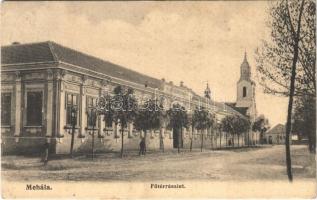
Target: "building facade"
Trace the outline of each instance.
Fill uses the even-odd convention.
[[[272,128],[265,133],[264,136],[264,143],[269,144],[285,144],[285,137],[286,139],[285,132],[285,125],[281,124],[278,124]],[[290,140],[290,144],[292,144],[292,135],[289,140]]]
[[[163,97],[166,107],[176,101],[182,105],[190,112],[194,110],[196,106],[203,106],[211,110],[219,121],[227,115],[235,114],[248,117],[225,103],[211,101],[209,97],[203,97],[196,94],[182,82],[178,85],[168,82],[163,79],[159,80],[120,66],[77,51],[49,41],[29,44],[16,44],[2,47],[1,62],[1,140],[3,153],[37,153],[45,142],[50,142],[51,153],[62,154],[70,153],[71,108],[77,107],[77,117],[74,146],[75,152],[87,152],[91,143],[89,113],[96,104],[97,98],[105,92],[112,93],[114,88],[119,85],[133,89],[140,104],[149,98]],[[98,116],[96,135],[96,151],[105,152],[117,151],[121,146],[120,126],[105,122],[102,116]],[[220,136],[225,145],[225,133],[220,134],[215,130],[200,131],[183,128],[183,148],[189,148],[190,139],[193,138],[193,147],[200,147],[200,135],[203,134],[206,139],[206,148],[213,146],[219,146],[221,142]],[[158,130],[149,131],[147,139],[147,148],[151,150],[172,149],[175,130],[170,130],[166,127],[162,127]],[[134,130],[133,124],[129,124],[124,131],[125,150],[138,150],[140,139],[145,133]],[[241,95],[250,101],[254,102],[254,87],[245,74],[248,72],[243,72],[245,79],[238,83],[238,90],[244,92],[246,87],[247,93]],[[236,105],[252,107],[252,105],[244,103],[239,97]]]

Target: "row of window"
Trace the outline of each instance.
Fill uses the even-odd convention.
[[[43,93],[40,91],[31,91],[27,92],[26,99],[26,126],[42,126],[42,119],[43,115],[42,111],[43,105]],[[1,126],[11,126],[11,93],[1,93]],[[72,125],[72,116],[71,118],[72,112],[72,108],[76,109],[78,114],[78,94],[66,94],[66,125]],[[87,123],[88,127],[96,125],[92,119],[93,114],[93,109],[97,104],[97,98],[87,97]],[[76,126],[80,119],[77,117]],[[112,126],[109,123],[108,126]]]
[[[27,92],[27,98],[26,117],[27,121],[26,125],[31,126],[38,126],[42,124],[42,92]],[[1,126],[10,126],[11,124],[11,93],[1,93]]]
[[[71,124],[72,126],[72,109],[75,109],[77,113],[76,114],[78,117],[78,95],[76,94],[67,94],[66,99],[66,125],[70,126]],[[87,96],[87,126],[90,127],[94,126],[96,127],[97,125],[93,119],[94,116],[97,116],[94,114],[96,114],[94,109],[97,105],[97,98]],[[77,116],[77,121],[75,122],[75,126],[78,125],[79,119]]]

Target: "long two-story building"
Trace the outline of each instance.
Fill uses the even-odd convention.
[[[119,85],[133,89],[140,104],[147,98],[164,97],[165,105],[169,106],[174,101],[178,101],[190,112],[198,105],[202,105],[214,112],[219,122],[225,115],[237,114],[251,119],[255,118],[256,112],[254,97],[254,84],[250,78],[250,67],[245,58],[241,67],[241,77],[237,85],[238,96],[236,104],[223,103],[211,101],[209,97],[210,91],[207,85],[205,96],[197,95],[194,91],[187,87],[182,82],[178,85],[148,76],[112,63],[63,46],[52,41],[27,44],[14,44],[1,47],[1,140],[3,153],[31,153],[38,152],[45,142],[50,142],[51,153],[62,154],[69,152],[70,145],[71,107],[77,107],[77,118],[74,148],[77,152],[86,152],[92,140],[89,131],[88,111],[95,106],[97,98],[104,92],[112,92],[115,87]],[[120,147],[120,127],[112,123],[106,123],[100,115],[97,121],[97,131],[99,138],[96,144],[96,151],[117,151]],[[147,143],[147,149],[170,149],[175,148],[174,140],[178,139],[173,131],[163,126],[158,130],[150,131]],[[183,131],[182,143],[184,148],[189,148],[190,137],[194,139],[193,146],[200,146],[199,134],[203,134],[210,142],[205,144],[207,149],[213,145],[219,145],[219,137],[225,137],[219,131],[209,130],[201,132],[188,128]],[[132,123],[124,130],[125,144],[125,149],[138,149],[140,138],[145,134],[135,130]],[[163,140],[164,148],[160,141]]]

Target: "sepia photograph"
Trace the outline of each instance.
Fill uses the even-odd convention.
[[[185,198],[189,199],[216,198],[236,199],[253,198],[316,198],[316,0],[240,1],[215,0],[210,1],[1,1],[1,191],[3,199],[28,198],[66,198],[113,199]]]

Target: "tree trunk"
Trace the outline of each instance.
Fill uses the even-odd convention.
[[[183,126],[181,129],[181,136],[180,141],[181,143],[180,148],[183,148]]]
[[[203,145],[203,132],[201,130],[201,151],[202,153]]]
[[[232,134],[232,143],[234,148],[235,140],[234,142],[235,137],[234,139],[234,134]]]
[[[73,157],[73,151],[74,139],[75,129],[75,125],[73,125],[72,128],[71,141],[70,152],[70,156]]]
[[[122,124],[121,126],[121,138],[122,136],[121,145],[121,158],[123,158],[123,152],[124,148],[123,150],[124,146],[124,130]]]
[[[263,144],[263,137],[264,131],[262,129],[260,132],[260,136],[259,143],[262,144]]]
[[[222,132],[220,130],[219,134],[220,138],[220,148],[221,150],[222,140]]]
[[[243,139],[244,143],[244,146],[247,146],[247,144],[246,144],[248,132],[245,132],[244,135],[244,141]]]
[[[94,128],[93,126],[92,133],[92,161],[94,158]]]
[[[227,131],[225,136],[226,142],[226,149],[228,146],[228,135]]]
[[[213,129],[212,131],[212,135],[210,131],[211,144],[211,150],[213,150],[213,142],[214,138]]]
[[[248,131],[247,134],[247,144],[249,148],[250,145],[250,131]]]
[[[285,143],[286,153],[286,161],[288,178],[291,183],[293,179],[291,165],[290,144],[289,137],[290,139],[291,126],[291,122],[293,103],[293,98],[295,90],[296,67],[296,66],[298,58],[299,45],[300,33],[301,23],[302,11],[303,13],[304,0],[302,0],[300,11],[298,19],[298,24],[296,32],[293,29],[294,43],[294,51],[292,63],[292,69],[290,85],[289,101],[288,106],[288,110],[286,128],[286,139]],[[289,17],[291,25],[292,27],[292,21],[290,15]],[[288,2],[286,2],[287,6],[287,10],[288,8]]]
[[[237,135],[238,139],[238,148],[239,146],[239,138],[240,140],[239,134]]]
[[[161,129],[160,142],[162,150],[163,154],[164,152],[164,140],[162,131]]]
[[[180,146],[181,138],[180,140],[181,135],[179,131],[179,129],[177,133],[178,135],[178,141],[177,145],[178,149],[178,153],[180,153]],[[182,129],[181,127],[181,131],[182,133]]]
[[[146,155],[147,150],[146,146],[147,148],[146,141],[147,141],[146,138],[147,134],[147,130],[143,130],[144,132],[144,137],[145,145],[144,143],[145,146],[144,151],[144,155]]]
[[[315,147],[316,142],[316,138],[315,134],[316,134],[314,131],[310,130],[308,132],[308,141],[309,149],[310,153],[316,153],[316,145]]]
[[[194,134],[194,128],[192,128],[192,132],[190,146],[190,153],[192,150],[192,146]]]
[[[218,138],[217,139],[218,132],[216,128],[216,134],[214,140],[216,140],[215,145],[215,149],[217,149],[217,144],[218,140],[217,142]]]

